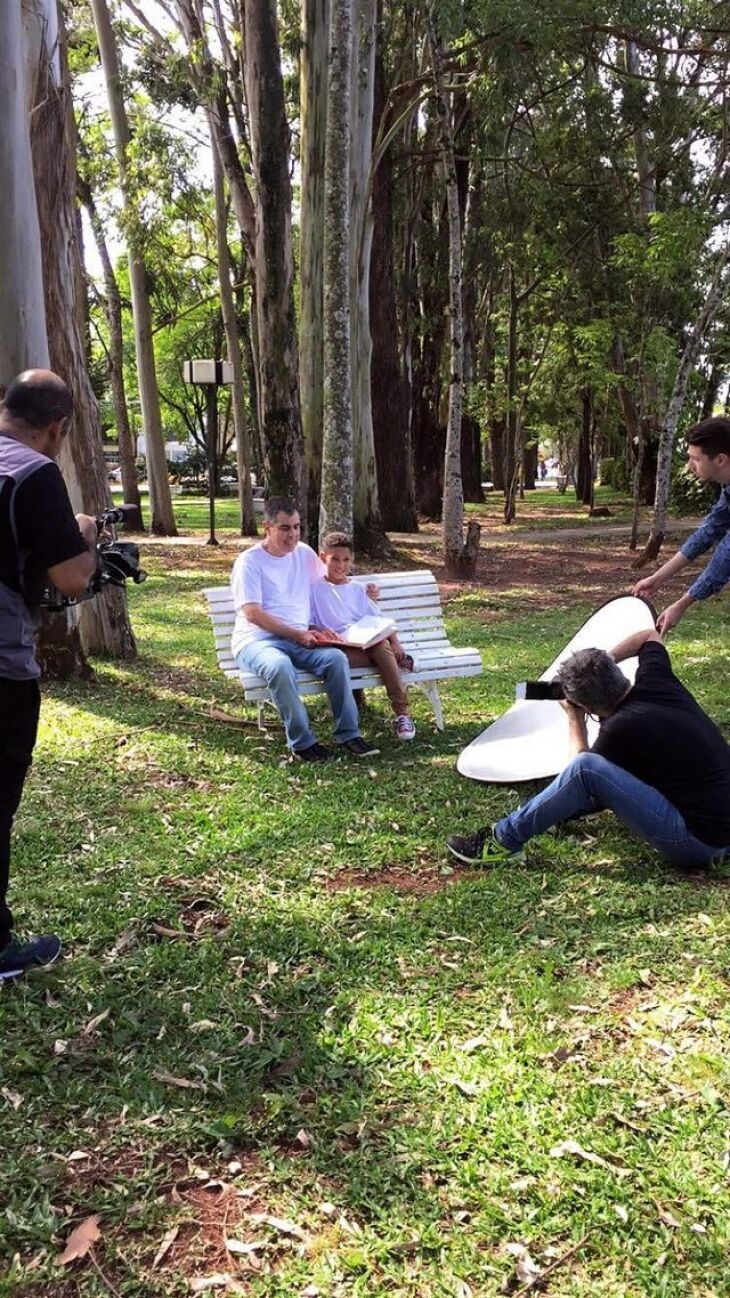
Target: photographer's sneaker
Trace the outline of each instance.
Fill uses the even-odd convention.
[[[357,758],[368,758],[379,754],[380,750],[374,745],[366,741],[360,736],[343,743],[341,747]]]
[[[396,736],[399,741],[409,741],[414,739],[416,732],[416,728],[410,716],[402,714],[395,717],[393,723]]]
[[[20,976],[32,967],[44,967],[53,964],[60,956],[62,949],[61,939],[55,935],[46,934],[32,937],[25,942],[13,940],[0,950],[0,981]]]
[[[295,760],[310,763],[316,763],[330,760],[334,755],[331,751],[315,741],[314,743],[302,749],[293,751],[292,755]]]
[[[492,827],[486,826],[470,836],[451,835],[447,838],[446,845],[449,852],[463,863],[471,865],[482,865],[497,864],[508,861],[515,862],[525,861],[524,847],[512,852],[498,841]]]

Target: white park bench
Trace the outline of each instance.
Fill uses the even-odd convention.
[[[453,647],[445,631],[438,584],[429,570],[414,571],[357,575],[352,579],[363,585],[373,582],[380,587],[379,610],[397,621],[398,635],[405,651],[414,657],[414,670],[403,674],[404,683],[418,685],[430,702],[438,730],[444,730],[443,713],[437,685],[438,681],[479,675],[482,671],[481,656],[477,649]],[[245,700],[258,703],[259,726],[263,728],[263,704],[272,701],[264,679],[252,673],[239,673],[232,656],[230,643],[235,617],[232,593],[229,586],[204,589],[212,622],[219,666],[225,675],[239,681],[243,688]],[[374,666],[349,668],[353,689],[383,687],[383,681]],[[321,681],[309,673],[299,672],[299,694],[306,695],[324,692]]]

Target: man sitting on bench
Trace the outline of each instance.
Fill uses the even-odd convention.
[[[333,634],[310,629],[310,583],[322,576],[322,563],[312,549],[300,540],[300,516],[292,502],[274,497],[266,502],[264,514],[265,539],[238,556],[233,567],[231,582],[236,618],[230,647],[240,673],[254,673],[264,679],[284,725],[287,743],[296,759],[308,762],[322,762],[334,755],[316,741],[298,691],[297,670],[307,671],[322,680],[333,712],[335,741],[355,757],[371,757],[379,751],[361,737],[346,655],[329,644]]]

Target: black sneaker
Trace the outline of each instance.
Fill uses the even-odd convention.
[[[20,976],[32,967],[41,967],[53,964],[60,956],[62,949],[62,942],[56,935],[46,934],[29,938],[27,942],[12,941],[0,950],[0,981]]]
[[[331,759],[334,755],[332,752],[319,743],[316,742],[311,745],[301,750],[294,750],[292,755],[295,760],[305,762],[324,762]]]
[[[470,865],[479,865],[496,864],[508,861],[515,862],[523,861],[525,857],[524,848],[512,852],[501,844],[494,834],[493,827],[486,826],[470,836],[451,835],[447,838],[446,845],[449,852],[460,861]]]
[[[372,744],[367,742],[360,736],[355,738],[342,744],[342,748],[346,750],[352,755],[359,758],[368,758],[379,754],[380,750]]]

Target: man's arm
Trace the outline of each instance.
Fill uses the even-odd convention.
[[[632,595],[647,598],[654,594],[667,579],[687,566],[691,560],[680,550],[652,574],[636,583],[632,589]]]
[[[576,756],[580,753],[588,750],[588,742],[585,711],[581,707],[565,699],[560,701],[560,705],[567,714],[569,727],[569,745],[571,758]]]
[[[610,651],[610,655],[617,663],[629,658],[636,656],[645,643],[652,642],[661,642],[661,637],[656,630],[646,629],[635,633],[621,641]]]
[[[48,568],[49,579],[62,594],[69,596],[77,596],[86,590],[95,571],[97,560],[96,552],[97,536],[97,527],[95,518],[82,514],[76,514],[76,520],[88,550]]]

